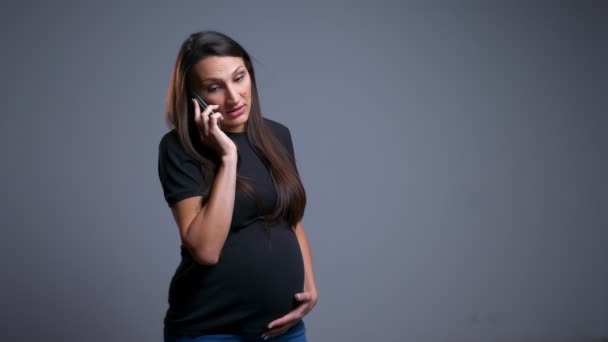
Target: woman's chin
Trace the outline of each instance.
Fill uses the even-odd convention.
[[[221,122],[224,131],[235,132],[235,133],[239,132],[243,132],[245,129],[248,118],[248,113],[247,113],[234,118],[226,118]]]

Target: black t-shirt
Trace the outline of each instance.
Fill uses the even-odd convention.
[[[277,195],[268,170],[250,146],[246,133],[226,133],[237,144],[240,161],[237,173],[248,178],[256,195],[261,201],[261,208],[259,213],[255,200],[243,192],[236,191],[231,227],[217,264],[209,266],[196,263],[186,248],[181,246],[181,261],[171,281],[169,292],[169,306],[164,319],[165,326],[173,333],[190,336],[225,333],[236,334],[251,334],[265,332],[267,324],[291,311],[296,305],[294,294],[303,291],[304,271],[302,255],[295,233],[284,218],[272,224],[257,218],[263,214],[272,213],[276,202]],[[175,130],[171,130],[162,138],[159,147],[158,171],[166,202],[171,205],[185,198],[202,195],[201,188],[202,175],[197,161],[186,153]],[[265,118],[266,124],[295,161],[290,133],[286,126]]]

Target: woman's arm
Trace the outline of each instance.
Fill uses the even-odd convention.
[[[188,198],[178,202],[171,208],[176,222],[179,228],[181,240],[184,245],[190,252],[196,262],[205,265],[215,265],[218,260],[230,228],[235,198],[235,191],[237,172],[237,155],[230,155],[224,157],[215,179],[208,199],[205,205],[201,207],[201,196]]]
[[[309,240],[308,239],[303,226],[300,221],[295,227],[295,231],[297,238],[302,254],[304,263],[305,275],[304,292],[311,292],[314,298],[313,307],[316,302],[318,298],[316,283],[314,272],[313,263]]]

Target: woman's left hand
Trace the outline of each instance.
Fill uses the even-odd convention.
[[[288,331],[292,327],[296,325],[303,317],[311,311],[316,304],[318,299],[318,295],[316,290],[305,290],[305,292],[297,293],[294,298],[300,303],[295,309],[284,316],[271,322],[268,326],[269,330],[262,335],[264,339],[282,334]]]

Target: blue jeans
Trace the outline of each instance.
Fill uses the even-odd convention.
[[[164,341],[167,342],[253,342],[264,341],[261,337],[262,334],[248,335],[219,334],[198,336],[196,337],[182,336],[172,335],[165,327],[164,334]],[[271,342],[307,342],[305,331],[305,324],[301,319],[300,322],[291,328],[286,332],[280,335],[268,338],[266,341]]]

